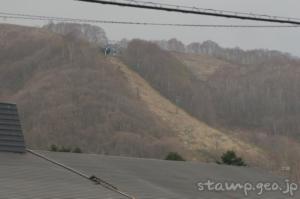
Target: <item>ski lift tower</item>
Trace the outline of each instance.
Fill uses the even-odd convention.
[[[104,52],[105,56],[116,56],[118,53],[119,52],[118,41],[113,40],[109,40],[107,44],[106,44],[104,48]]]

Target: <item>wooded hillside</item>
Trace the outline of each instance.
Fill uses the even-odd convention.
[[[71,36],[63,36],[51,33],[45,30],[7,25],[0,25],[0,100],[18,103],[22,119],[27,145],[31,148],[48,149],[51,144],[69,147],[78,146],[86,152],[121,155],[128,155],[140,157],[163,157],[167,153],[181,147],[176,141],[162,142],[174,137],[172,130],[162,122],[156,119],[139,99],[135,92],[129,89],[126,79],[118,67],[109,62],[102,54],[101,50]]]

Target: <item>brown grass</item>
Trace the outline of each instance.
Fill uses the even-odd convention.
[[[163,121],[175,131],[181,140],[185,147],[194,152],[204,152],[201,154],[209,154],[216,157],[226,150],[234,150],[246,157],[257,159],[264,158],[264,152],[260,149],[250,144],[248,144],[232,136],[229,136],[209,126],[193,117],[183,110],[174,105],[174,104],[162,96],[155,90],[142,78],[135,72],[129,69],[126,65],[122,64],[119,60],[112,58],[111,61],[114,65],[118,65],[125,75],[130,83],[131,89],[138,92],[141,99],[148,107],[150,111],[154,113],[159,119]],[[195,154],[193,158],[199,158],[203,159],[203,157],[196,157]]]
[[[215,73],[218,69],[226,67],[232,68],[235,67],[239,67],[235,65],[227,62],[226,61],[211,57],[211,56],[199,54],[185,53],[172,52],[173,57],[174,56],[187,66],[193,73],[195,75],[202,80],[207,80],[207,78]]]

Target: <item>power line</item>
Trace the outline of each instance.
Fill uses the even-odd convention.
[[[233,25],[221,24],[182,24],[163,23],[141,22],[124,21],[104,20],[87,19],[71,18],[58,17],[46,16],[33,15],[14,13],[0,12],[0,18],[7,19],[17,19],[26,20],[47,21],[66,22],[81,23],[85,23],[106,24],[115,24],[134,25],[155,26],[160,26],[181,27],[186,27],[213,28],[299,28],[300,26],[296,25],[241,25],[237,24]]]
[[[211,16],[218,17],[238,19],[246,20],[259,21],[277,23],[284,23],[289,24],[300,25],[300,18],[294,18],[274,16],[262,14],[245,13],[221,10],[209,9],[194,7],[176,5],[157,3],[151,2],[147,2],[131,0],[75,0],[78,1],[103,4],[114,5],[126,7],[132,7],[137,8],[157,10],[173,12],[177,12],[189,14],[194,14]]]

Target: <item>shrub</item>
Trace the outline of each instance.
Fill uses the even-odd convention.
[[[237,166],[247,166],[246,164],[241,157],[238,157],[234,151],[228,151],[222,155],[221,158],[221,162],[217,161],[218,164],[232,165]]]
[[[57,152],[58,151],[58,147],[56,145],[52,144],[50,147],[50,151]]]
[[[166,156],[165,160],[178,161],[184,161],[186,160],[182,157],[176,152],[171,152]]]
[[[74,148],[72,152],[75,153],[82,153],[82,150],[78,147],[75,148],[75,150]]]
[[[53,144],[50,146],[50,151],[55,152],[65,152],[78,153],[82,153],[82,152],[81,148],[77,147],[74,148],[62,146],[63,147],[58,147],[57,145]]]
[[[59,150],[59,152],[71,152],[71,148],[62,146]]]

